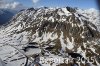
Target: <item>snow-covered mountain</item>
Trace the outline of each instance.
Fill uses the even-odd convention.
[[[100,32],[100,10],[97,10],[93,8],[89,8],[91,9],[82,10],[84,9],[77,9],[78,13],[82,14],[83,16],[87,17],[88,20],[97,26],[97,27]]]
[[[0,9],[0,25],[2,25],[10,21],[10,20],[17,12],[17,11],[9,9]]]
[[[12,45],[20,49],[22,49],[23,53],[23,47],[27,46],[30,47],[30,46],[26,45],[31,42],[36,42],[37,46],[36,49],[32,49],[29,51],[25,52],[28,56],[33,57],[33,55],[39,53],[43,55],[39,58],[42,60],[43,60],[43,58],[47,60],[51,58],[58,58],[63,61],[67,58],[68,59],[70,59],[69,55],[75,54],[82,55],[80,56],[84,57],[85,61],[84,63],[77,61],[81,63],[78,63],[79,65],[84,66],[84,65],[86,61],[87,60],[89,59],[88,63],[92,65],[90,66],[96,65],[94,66],[99,66],[100,64],[100,51],[99,53],[100,46],[99,42],[100,34],[98,30],[98,27],[94,24],[96,23],[94,19],[93,18],[97,19],[93,14],[93,17],[91,12],[88,16],[88,14],[89,12],[84,10],[72,8],[71,7],[59,8],[53,8],[43,7],[41,8],[31,8],[24,10],[21,11],[17,14],[11,19],[11,23],[6,26],[6,27],[1,28],[0,33],[0,40],[1,44],[0,49],[0,56],[7,64],[5,65],[10,66],[24,66],[25,62],[25,56],[24,56],[15,49],[12,46]],[[39,62],[44,66],[50,66],[52,63],[52,66],[58,66],[60,63],[60,66],[61,66],[62,62],[59,63],[55,62],[48,61],[47,63],[42,63],[42,61]],[[92,64],[91,57],[94,61]],[[73,56],[71,59],[71,61],[73,57],[74,58]],[[10,45],[10,46],[8,45],[9,43]],[[70,63],[71,62],[67,63],[70,64]],[[67,56],[65,55],[68,54]],[[46,58],[45,56],[46,54]],[[7,50],[8,49],[10,50]]]

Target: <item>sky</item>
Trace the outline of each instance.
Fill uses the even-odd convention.
[[[64,7],[68,6],[81,8],[82,9],[86,9],[93,8],[97,9],[97,5],[96,0],[0,0],[0,8],[9,8],[7,9],[11,8],[9,9],[14,9],[18,10],[26,8],[35,7],[35,8],[38,7],[44,7],[42,6],[51,7]]]

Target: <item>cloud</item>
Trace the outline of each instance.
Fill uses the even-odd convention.
[[[40,0],[32,0],[34,4],[38,2]]]
[[[20,3],[13,0],[0,0],[0,8],[9,9],[20,10],[25,8],[25,6],[24,6]]]
[[[14,2],[12,3],[8,4],[10,3],[6,4],[6,6],[4,7],[9,8],[16,10],[20,10],[25,8],[26,7],[22,5],[22,4],[18,2]]]

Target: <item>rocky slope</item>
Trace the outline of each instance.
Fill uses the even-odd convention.
[[[93,8],[89,8],[91,9],[81,10],[83,9],[77,9],[78,13],[82,14],[83,16],[87,17],[88,20],[97,26],[97,27],[100,32],[100,22],[99,24],[100,20],[100,16],[99,18],[100,14],[100,10],[97,10]]]
[[[7,28],[2,28],[0,32],[0,37],[1,47],[2,47],[6,47],[1,45],[4,44],[8,43],[12,45],[18,46],[19,49],[22,49],[23,46],[31,42],[35,42],[38,43],[38,47],[41,47],[36,50],[41,54],[43,53],[44,55],[49,52],[49,56],[47,58],[50,56],[60,58],[64,57],[64,55],[71,53],[77,53],[81,55],[86,59],[88,60],[89,57],[89,63],[92,65],[90,66],[94,65],[99,66],[100,64],[100,51],[99,53],[100,46],[99,42],[100,34],[98,30],[97,26],[94,25],[89,19],[86,18],[88,17],[83,15],[85,14],[80,13],[80,11],[70,7],[60,8],[51,8],[45,7],[41,8],[35,8],[37,9],[31,8],[21,11],[13,17],[10,24],[5,27]],[[13,56],[13,59],[15,55],[16,56],[16,52],[18,52],[18,51],[15,50],[11,51],[15,53]],[[52,66],[60,65],[57,63],[53,63],[54,65]],[[17,54],[18,58],[19,56],[24,57],[19,54],[21,53],[19,53]],[[80,65],[83,66],[84,66],[84,63],[81,63],[80,61]],[[92,64],[91,58],[93,58],[94,62]],[[1,48],[1,52],[5,51],[2,49],[2,48]],[[8,57],[5,55],[6,61]],[[25,53],[28,54],[33,52],[28,52],[30,53]],[[24,65],[21,62],[22,66]],[[10,62],[12,65],[13,63],[12,61],[12,63]],[[44,62],[44,66],[46,65]],[[34,49],[33,53],[35,51]],[[41,49],[42,53],[40,51]],[[47,63],[48,65],[50,64],[48,63]],[[12,53],[10,54],[12,55]],[[19,59],[18,61],[20,61]],[[9,61],[7,62],[9,63]],[[59,55],[61,56],[58,56]]]

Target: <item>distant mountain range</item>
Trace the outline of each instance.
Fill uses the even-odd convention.
[[[0,9],[0,25],[2,25],[10,21],[13,16],[17,13],[17,11],[9,9]]]

